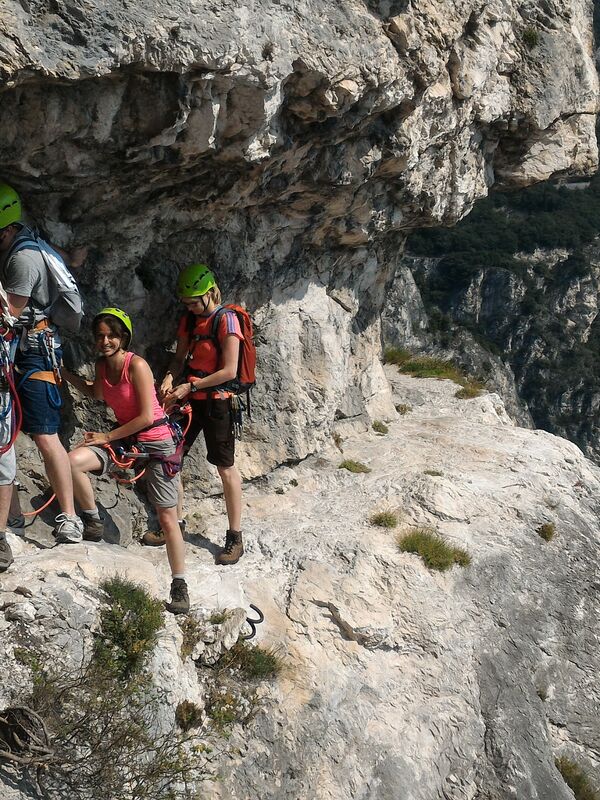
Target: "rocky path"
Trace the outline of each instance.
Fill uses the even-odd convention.
[[[236,567],[216,567],[212,559],[226,525],[220,497],[195,502],[188,510],[188,571],[192,604],[208,609],[258,605],[266,615],[256,641],[276,647],[288,664],[284,676],[267,690],[261,710],[249,728],[234,727],[231,755],[222,765],[223,780],[210,789],[214,797],[290,800],[368,798],[484,800],[508,797],[568,800],[571,796],[554,765],[554,754],[565,753],[595,771],[600,760],[600,730],[598,726],[598,525],[600,472],[570,443],[546,433],[513,427],[498,396],[488,395],[467,401],[454,398],[457,386],[447,381],[411,379],[386,367],[396,402],[412,409],[390,422],[385,436],[345,421],[336,444],[293,468],[283,467],[244,488],[247,553]],[[164,551],[131,544],[127,549],[107,543],[46,549],[43,532],[32,541],[10,538],[18,560],[0,582],[6,608],[0,627],[9,636],[26,623],[33,637],[77,652],[94,620],[95,585],[101,577],[118,572],[147,585],[161,597],[169,579]],[[472,565],[434,574],[416,556],[398,552],[397,533],[421,525],[432,526],[450,542],[468,550]],[[401,525],[395,530],[375,527],[368,522],[373,512],[397,511]],[[357,475],[338,468],[342,459],[356,459],[372,469]],[[556,538],[546,543],[536,532],[543,523],[555,524]],[[21,618],[15,616],[15,587],[31,588],[34,598],[17,597]],[[166,635],[176,637],[176,627],[169,621]],[[19,676],[5,698],[19,691]]]

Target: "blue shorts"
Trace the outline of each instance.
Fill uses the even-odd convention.
[[[59,389],[56,385],[40,380],[32,380],[26,377],[27,373],[34,371],[49,371],[51,367],[46,356],[38,353],[17,351],[15,358],[15,380],[22,409],[22,432],[29,434],[57,434],[60,428],[62,400]],[[57,363],[61,362],[62,348],[57,348],[55,352]]]

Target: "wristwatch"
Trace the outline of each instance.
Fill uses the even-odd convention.
[[[198,384],[198,382],[191,382],[190,380],[190,393],[194,393],[198,391],[199,391],[200,387],[196,384]]]

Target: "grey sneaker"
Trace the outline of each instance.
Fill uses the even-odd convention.
[[[7,523],[7,526],[10,532],[18,536],[22,537],[24,536],[25,522],[25,518],[22,514],[18,516],[9,516]]]
[[[62,543],[67,544],[71,543],[75,544],[81,542],[83,537],[83,521],[77,516],[71,516],[63,512],[57,515],[55,519],[56,524],[53,533],[56,539],[57,543]]]
[[[185,580],[180,578],[174,578],[171,585],[170,596],[171,600],[169,603],[165,603],[166,610],[174,614],[184,614],[189,612],[189,606],[190,608],[188,589]]]
[[[0,572],[5,572],[13,562],[14,560],[11,549],[7,541],[4,533],[0,533]]]
[[[102,540],[104,535],[105,527],[103,518],[99,516],[98,517],[82,513],[81,516],[81,520],[83,524],[83,538],[85,541],[98,542]]]

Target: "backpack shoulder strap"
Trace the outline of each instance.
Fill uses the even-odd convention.
[[[228,309],[225,306],[221,305],[216,309],[214,316],[211,328],[211,337],[214,341],[217,347],[220,349],[220,342],[218,336],[218,330],[221,319]]]

